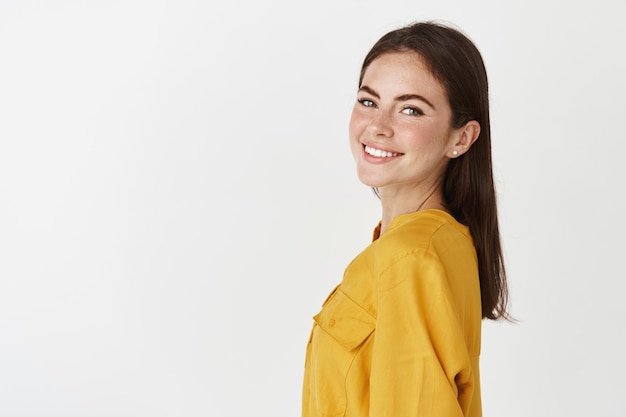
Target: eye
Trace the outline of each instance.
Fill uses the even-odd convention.
[[[402,109],[402,113],[412,116],[419,116],[424,114],[420,109],[413,107],[406,107]]]
[[[367,107],[376,107],[375,103],[373,101],[363,98],[365,99],[358,99],[358,102],[364,106]]]

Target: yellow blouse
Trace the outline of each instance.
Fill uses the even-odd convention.
[[[374,241],[348,265],[342,281],[329,296],[316,316],[307,348],[303,392],[303,417],[430,417],[481,416],[479,365],[481,329],[481,300],[476,255],[469,229],[441,210],[426,210],[395,217],[380,238],[375,230]]]

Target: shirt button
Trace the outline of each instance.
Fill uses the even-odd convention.
[[[336,322],[335,319],[333,319],[331,318],[328,323],[329,328],[330,327],[333,327],[334,326]]]

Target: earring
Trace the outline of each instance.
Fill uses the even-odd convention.
[[[457,150],[453,150],[452,153],[452,155],[456,157],[457,155],[458,157],[458,152]]]

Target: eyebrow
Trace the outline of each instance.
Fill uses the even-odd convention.
[[[425,103],[435,110],[435,106],[428,100],[424,97],[420,95],[416,94],[403,94],[395,98],[396,101],[406,101],[414,99],[421,101]],[[359,88],[359,91],[364,91],[378,99],[380,99],[380,95],[376,91],[369,87],[364,85]]]

